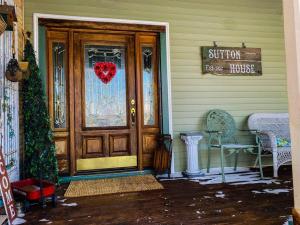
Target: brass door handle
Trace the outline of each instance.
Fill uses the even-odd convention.
[[[135,108],[132,107],[130,111],[131,115],[131,120],[132,126],[135,125],[135,116],[136,112]]]
[[[134,126],[136,121],[136,115],[135,104],[135,100],[133,99],[132,98],[130,102],[131,106],[129,107],[131,107],[130,111],[131,117],[131,125]]]

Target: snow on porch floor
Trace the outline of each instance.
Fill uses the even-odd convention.
[[[258,172],[240,168],[236,174],[233,170],[226,170],[227,184],[222,184],[219,171],[215,170],[205,176],[189,179],[181,176],[173,179],[161,178],[160,180],[165,189],[156,191],[129,193],[76,198],[66,198],[62,197],[67,187],[67,183],[58,188],[58,204],[57,208],[46,207],[48,209],[43,209],[37,206],[27,213],[25,219],[29,222],[25,224],[50,224],[54,225],[75,224],[135,224],[146,225],[157,224],[180,225],[178,224],[189,225],[234,224],[261,225],[282,224],[287,225],[293,204],[293,198],[291,168],[281,170],[279,178],[277,179],[270,178],[271,174],[271,170],[266,172],[266,179],[261,181]]]
[[[233,168],[225,168],[225,176],[226,184],[235,186],[239,185],[256,184],[263,184],[267,185],[272,184],[278,185],[283,184],[288,184],[292,182],[290,181],[282,180],[269,177],[265,177],[261,180],[260,173],[256,171],[252,171],[248,168],[242,168],[237,168],[236,172]],[[222,180],[221,169],[217,168],[212,168],[209,174],[206,170],[202,170],[203,176],[194,177],[190,178],[185,177],[181,174],[171,178],[167,178],[167,175],[158,175],[157,178],[161,181],[187,180],[193,182],[198,183],[201,185],[211,185],[222,184]],[[287,193],[293,190],[293,188],[273,188],[275,189],[252,190],[252,193],[257,194],[275,194],[277,195],[281,193]],[[293,223],[292,216],[281,216],[288,219],[282,225],[292,225]],[[224,198],[227,196],[222,191],[218,191],[215,195],[216,198]],[[213,198],[208,196],[204,196],[204,198]],[[238,201],[239,204],[243,201]]]
[[[225,168],[225,175],[226,183],[230,185],[234,185],[257,184],[280,184],[280,180],[268,177],[264,177],[262,180],[260,177],[260,173],[255,171],[252,171],[248,168],[237,168],[237,171],[234,171],[233,168]],[[175,180],[181,179],[188,180],[195,182],[197,182],[202,185],[217,184],[221,184],[222,182],[222,177],[220,173],[220,169],[216,168],[212,168],[210,173],[203,171],[204,176],[195,177],[191,178],[184,177],[181,175],[177,174],[177,176],[171,178],[167,178],[166,175],[158,175],[157,177],[160,181]]]

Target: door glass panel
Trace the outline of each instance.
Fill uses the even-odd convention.
[[[53,87],[54,115],[54,127],[57,128],[66,128],[66,85],[65,64],[66,60],[65,59],[66,55],[65,48],[65,44],[63,43],[54,42],[52,45],[53,63],[53,79],[54,83]]]
[[[152,56],[153,51],[152,47],[143,47],[142,50],[142,54],[143,60],[142,58],[143,79],[143,89],[144,121],[144,125],[154,125],[155,123],[155,105],[154,98],[155,100],[154,91],[154,85],[155,81],[154,80]]]
[[[104,127],[127,126],[126,91],[126,79],[125,56],[126,52],[124,47],[116,46],[85,45],[85,124],[86,127]],[[112,65],[115,65],[115,76],[114,74]],[[99,65],[96,71],[95,69],[95,65]]]

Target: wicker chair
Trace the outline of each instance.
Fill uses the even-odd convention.
[[[247,152],[252,154],[256,154],[261,155],[261,147],[258,135],[256,135],[256,144],[239,144],[236,139],[235,136],[237,130],[234,119],[230,114],[223,110],[216,109],[208,112],[207,117],[207,131],[205,131],[209,134],[208,143],[208,157],[207,172],[209,173],[210,168],[211,150],[216,149],[220,151],[221,163],[222,181],[225,182],[224,167],[224,150],[230,151],[230,155],[235,153],[235,165],[234,169],[236,170],[237,166],[238,156],[241,151]],[[259,159],[260,170],[261,178],[263,178],[263,174],[261,161],[261,157],[258,157]],[[242,131],[249,132],[249,130],[240,130]]]
[[[272,154],[273,158],[273,173],[274,177],[278,177],[278,170],[281,165],[291,162],[291,149],[290,145],[280,147],[277,142],[279,138],[283,138],[287,140],[290,140],[289,122],[289,118],[288,113],[255,113],[250,115],[248,119],[248,125],[249,129],[253,130],[257,130],[260,134],[260,139],[262,143],[262,149],[264,154]]]

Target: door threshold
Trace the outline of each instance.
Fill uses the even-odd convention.
[[[58,182],[60,184],[68,183],[72,181],[89,180],[101,179],[112,178],[122,177],[133,176],[138,176],[150,174],[154,174],[153,170],[149,170],[145,169],[147,170],[137,171],[126,171],[122,172],[104,173],[99,173],[87,175],[79,175],[71,176],[59,177]]]

